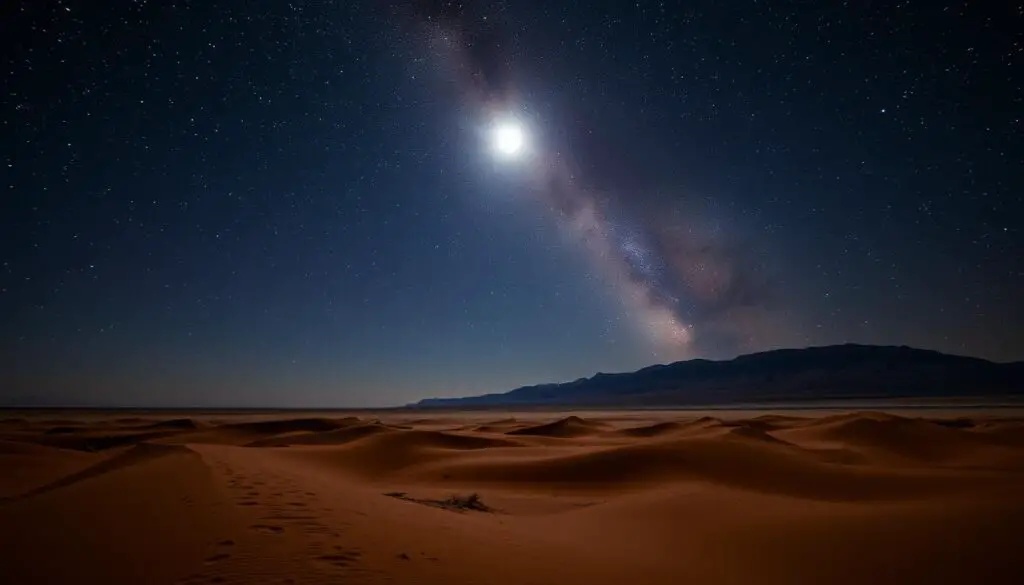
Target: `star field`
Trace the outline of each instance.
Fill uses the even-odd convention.
[[[1024,4],[952,2],[853,2],[818,7],[798,2],[639,2],[631,3],[464,2],[15,2],[5,9],[2,140],[5,194],[0,214],[0,403],[43,404],[350,406],[398,404],[428,396],[474,394],[639,367],[680,357],[720,358],[762,349],[847,342],[904,344],[1007,361],[1024,356],[1023,118]],[[526,114],[542,152],[563,162],[558,179],[587,194],[610,248],[581,245],[535,195],[524,171],[495,161],[479,143],[479,99],[459,78],[467,62],[485,65],[483,90],[498,88]],[[665,319],[688,327],[679,355],[649,336]],[[617,252],[621,275],[609,277],[597,257]],[[632,293],[644,296],[643,307],[622,300]]]

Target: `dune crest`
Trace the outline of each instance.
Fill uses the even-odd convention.
[[[166,456],[175,455],[195,455],[192,451],[184,447],[169,445],[162,445],[147,443],[138,443],[128,448],[124,451],[102,460],[84,469],[32,490],[13,499],[25,498],[35,496],[66,487],[132,466]]]
[[[315,432],[305,432],[277,434],[255,440],[245,444],[249,447],[282,447],[296,445],[341,445],[375,435],[399,431],[402,429],[377,422],[359,423],[330,430]]]
[[[301,432],[321,432],[334,430],[357,424],[361,421],[356,417],[346,417],[341,419],[323,418],[305,418],[265,420],[235,423],[230,423],[219,425],[220,429],[248,432],[256,434],[279,434]]]
[[[203,424],[191,418],[181,418],[179,419],[171,419],[145,424],[143,428],[154,429],[166,429],[189,430],[195,430],[203,427]]]
[[[512,435],[524,435],[567,438],[579,437],[594,434],[606,428],[604,424],[583,419],[577,416],[573,415],[549,423],[511,430],[505,434]]]
[[[643,438],[667,435],[687,429],[687,425],[674,421],[666,421],[637,427],[633,427],[611,431],[609,434],[618,436]]]
[[[961,425],[955,426],[942,425],[919,418],[908,418],[882,413],[856,413],[825,418],[819,421],[796,428],[775,432],[778,437],[794,441],[844,445],[882,459],[893,458],[910,462],[931,463],[941,463],[962,460],[987,461],[986,455],[998,451],[998,446],[981,434],[970,431]]]

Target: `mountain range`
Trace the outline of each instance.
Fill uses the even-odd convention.
[[[1024,396],[1024,362],[1001,363],[903,346],[846,345],[772,350],[719,361],[696,359],[651,366],[627,373],[603,373],[569,382],[524,386],[507,392],[457,398],[428,398],[409,406],[428,408],[498,407],[511,406],[659,406],[720,405],[737,403],[856,399]]]

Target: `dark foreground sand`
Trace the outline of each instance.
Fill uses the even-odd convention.
[[[493,413],[343,415],[191,415],[6,414],[0,426],[0,582],[21,585],[40,583],[141,584],[264,583],[554,584],[809,583],[1021,583],[1024,575],[1024,420],[1009,412],[969,413],[963,416],[924,411],[899,413],[693,413],[676,412],[551,414]],[[450,495],[480,494],[482,506],[444,502]]]

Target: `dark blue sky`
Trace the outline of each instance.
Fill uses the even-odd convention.
[[[231,406],[355,406],[400,404],[428,396],[474,394],[693,357],[721,358],[760,349],[848,342],[905,344],[1002,360],[1024,358],[1024,196],[1022,12],[1004,3],[898,2],[632,2],[449,2],[15,2],[4,9],[3,150],[5,195],[0,206],[0,403]],[[525,119],[539,163],[496,161],[479,137],[496,102]],[[668,345],[658,335],[664,319],[685,329]],[[575,227],[591,216],[598,243]],[[531,176],[561,181],[561,187],[540,187]],[[557,158],[559,171],[532,171]]]

